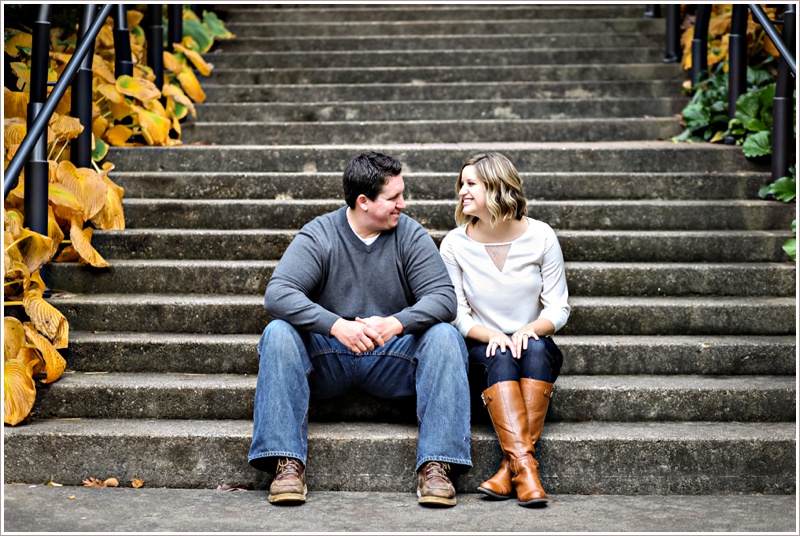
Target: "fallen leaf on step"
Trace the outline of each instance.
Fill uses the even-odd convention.
[[[247,489],[246,484],[235,483],[230,485],[226,484],[221,484],[217,486],[216,490],[229,491],[243,491]]]
[[[136,478],[135,478],[130,481],[132,487],[135,488],[139,488],[143,487],[144,483],[144,481],[140,479]]]
[[[101,488],[110,487],[118,487],[119,483],[117,479],[112,477],[105,480],[101,480],[97,478],[93,477],[88,477],[83,479],[83,483],[84,487],[97,487]]]

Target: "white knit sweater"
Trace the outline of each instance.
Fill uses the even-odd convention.
[[[486,247],[501,244],[484,244],[475,241],[466,235],[466,225],[455,228],[446,235],[440,246],[440,252],[454,285],[458,302],[457,316],[453,324],[465,338],[474,325],[482,325],[510,335],[527,323],[543,318],[550,320],[558,331],[566,324],[570,311],[563,256],[556,234],[548,224],[528,217],[529,225],[525,233],[512,242],[502,272],[498,269],[487,252]]]

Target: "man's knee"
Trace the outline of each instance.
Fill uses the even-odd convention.
[[[286,363],[295,360],[300,364],[302,354],[305,350],[302,341],[298,332],[292,325],[282,320],[272,320],[265,328],[261,336],[258,346],[258,351],[261,365],[263,365],[267,362],[279,362]],[[274,359],[277,357],[281,359]]]
[[[424,337],[426,343],[432,351],[430,354],[435,359],[440,359],[447,362],[466,365],[468,353],[464,340],[460,333],[451,324],[445,323],[440,323],[434,325],[425,332]]]

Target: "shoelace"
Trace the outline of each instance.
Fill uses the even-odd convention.
[[[285,458],[278,461],[277,478],[285,476],[299,476],[298,462]]]
[[[449,482],[449,479],[446,472],[450,471],[450,466],[446,463],[436,462],[432,462],[427,465],[426,471],[426,480],[434,476],[438,476],[445,480]]]

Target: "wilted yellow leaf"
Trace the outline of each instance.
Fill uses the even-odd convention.
[[[31,72],[29,66],[22,62],[12,62],[10,65],[13,73],[15,74],[18,79],[17,82],[17,88],[21,90],[26,84],[30,84],[30,80]]]
[[[16,318],[8,316],[4,316],[4,361],[16,358],[20,350],[25,345],[25,335],[22,322]]]
[[[95,54],[93,57],[92,67],[92,71],[94,75],[107,82],[114,85],[116,78],[105,60],[99,55]]]
[[[93,122],[92,127],[93,136],[97,139],[101,139],[106,131],[108,127],[109,123],[107,119],[101,115],[96,118]]]
[[[115,84],[100,84],[97,89],[98,92],[110,101],[119,104],[124,103],[124,95],[118,91]]]
[[[17,237],[17,245],[27,267],[30,272],[34,272],[49,261],[55,253],[57,246],[49,236],[42,235],[29,229],[25,228],[20,231],[19,239]]]
[[[10,118],[14,117],[23,118],[27,118],[27,107],[30,100],[30,93],[22,91],[13,91],[6,87],[4,87],[4,109],[3,113],[5,118]]]
[[[56,177],[58,183],[74,194],[83,206],[82,216],[84,221],[88,220],[100,210],[105,202],[106,194],[106,186],[96,171],[91,168],[77,168],[72,162],[64,161],[58,163]]]
[[[143,19],[144,15],[141,11],[135,10],[128,10],[126,14],[127,14],[127,27],[132,29],[139,25]]]
[[[14,426],[23,421],[30,413],[35,401],[36,389],[32,371],[33,364],[26,365],[15,359],[4,361],[3,381],[4,385],[4,423]]]
[[[29,48],[32,47],[32,34],[13,29],[5,29],[5,33],[12,36],[4,42],[4,49],[7,54],[13,58],[17,58],[19,55],[19,51],[17,47]]]
[[[143,102],[161,97],[161,91],[156,87],[154,83],[142,78],[136,78],[126,75],[122,75],[116,81],[116,89],[124,95],[133,97]]]
[[[85,230],[81,228],[80,224],[77,220],[73,219],[71,223],[70,232],[70,237],[72,245],[79,254],[83,261],[93,266],[100,268],[110,267],[108,263],[90,244],[91,236],[91,227]]]
[[[113,27],[113,20],[110,16],[109,19],[112,20],[112,25],[105,24],[100,30],[97,39],[101,47],[109,48],[113,48],[114,44]]]
[[[117,124],[112,127],[105,132],[104,138],[110,145],[120,147],[126,145],[128,139],[133,135],[133,131],[125,125]]]
[[[74,117],[56,114],[54,112],[48,124],[59,140],[70,140],[78,136],[83,131],[83,127],[80,122],[80,119]]]
[[[179,61],[172,53],[168,51],[163,51],[163,65],[166,70],[173,72],[179,72],[184,68],[184,64]]]
[[[202,76],[209,76],[214,66],[205,62],[201,55],[193,50],[186,48],[177,43],[173,45],[175,50],[184,54],[195,67]]]
[[[130,482],[132,487],[137,489],[140,488],[144,486],[144,481],[140,479],[136,478],[133,478]]]
[[[186,94],[196,103],[201,103],[205,101],[206,96],[192,70],[188,68],[185,68],[177,74],[177,78]]]
[[[17,117],[10,118],[4,118],[4,145],[6,150],[9,152],[12,147],[17,149],[22,142],[27,132],[27,125],[24,119]],[[8,157],[13,157],[10,153]],[[14,153],[17,151],[14,148]]]
[[[171,125],[169,121],[164,117],[159,116],[136,105],[131,105],[137,114],[139,124],[142,130],[142,134],[149,145],[163,145],[168,138]]]
[[[53,241],[54,246],[56,250],[64,238],[64,234],[59,225],[56,219],[52,206],[48,206],[48,235]]]
[[[104,230],[125,230],[125,225],[124,211],[122,203],[122,199],[124,195],[124,189],[120,187],[107,177],[107,173],[100,173],[101,176],[107,186],[105,203],[99,213],[92,218],[91,222],[96,228]]]
[[[23,325],[27,339],[39,350],[45,362],[46,368],[46,378],[40,380],[44,383],[51,383],[59,379],[66,367],[66,361],[56,348],[53,343],[38,332],[30,322],[25,322]],[[63,323],[67,324],[65,318]]]
[[[133,111],[131,107],[126,101],[122,103],[111,103],[109,107],[109,111],[111,112],[111,118],[116,121],[121,119],[132,115]]]
[[[74,194],[60,184],[50,183],[48,187],[49,202],[53,204],[53,209],[55,216],[63,220],[71,220],[73,213],[83,214],[84,209],[82,204]]]
[[[179,86],[172,84],[165,84],[163,91],[163,95],[168,98],[168,103],[170,98],[182,105],[190,112],[193,118],[198,117],[192,100],[188,98]],[[182,118],[182,116],[177,118]]]

